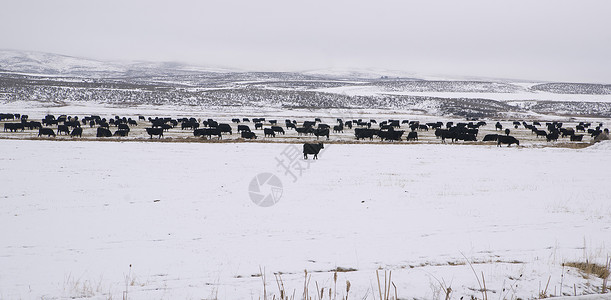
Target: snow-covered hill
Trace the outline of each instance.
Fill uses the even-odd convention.
[[[21,73],[48,75],[75,76],[82,77],[117,77],[135,75],[139,76],[146,75],[152,76],[161,74],[174,75],[177,73],[230,72],[231,70],[227,69],[196,66],[173,62],[123,62],[103,61],[57,54],[31,51],[7,50],[0,50],[0,70]]]
[[[72,57],[63,55],[29,51],[5,50],[0,50],[0,69],[8,71],[25,73],[51,75],[85,75],[121,73],[126,71],[126,67],[115,63],[105,62],[89,59]]]

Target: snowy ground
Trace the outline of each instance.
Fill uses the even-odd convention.
[[[487,92],[455,92],[451,91],[445,92],[435,92],[429,91],[425,92],[405,91],[388,91],[383,87],[369,86],[366,85],[362,86],[347,86],[317,89],[316,91],[356,96],[395,95],[403,95],[454,99],[459,98],[484,99],[488,99],[506,102],[527,101],[551,101],[574,102],[611,102],[611,95],[570,94],[560,94],[540,91],[522,90],[514,92],[501,93]]]
[[[301,298],[304,288],[304,268],[312,275],[308,287],[313,298],[317,287],[336,290],[331,270],[339,267],[355,271],[339,273],[337,284],[338,297],[345,294],[346,279],[351,282],[350,299],[378,299],[376,269],[391,270],[399,298],[443,298],[441,284],[452,288],[452,299],[468,296],[482,297],[474,271],[465,263],[468,258],[481,281],[483,274],[490,299],[535,298],[543,291],[548,295],[596,293],[603,281],[562,265],[566,261],[605,261],[611,242],[611,206],[608,179],[611,162],[611,145],[607,142],[579,150],[571,149],[449,145],[327,145],[319,160],[309,165],[299,157],[294,161],[306,170],[291,169],[296,180],[279,165],[277,158],[287,163],[296,144],[250,143],[179,143],[1,140],[0,145],[0,229],[0,299],[35,298],[122,298],[125,294],[134,299],[264,299],[260,268],[265,270],[267,294],[279,295],[273,273],[280,272],[287,292]],[[249,197],[249,185],[257,173],[273,172],[282,182],[282,194],[277,204],[266,208],[255,205]]]

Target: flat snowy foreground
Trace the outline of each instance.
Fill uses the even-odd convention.
[[[478,283],[484,276],[489,299],[531,298],[548,295],[596,293],[602,285],[602,279],[584,276],[576,269],[562,266],[562,262],[587,260],[602,263],[611,251],[611,191],[608,184],[611,171],[611,145],[607,142],[580,150],[566,149],[444,145],[328,145],[318,160],[308,165],[298,154],[297,162],[306,170],[291,169],[297,179],[277,164],[296,148],[286,144],[109,142],[4,140],[0,142],[0,230],[0,299],[77,298],[188,299],[263,299],[263,279],[257,275],[264,268],[267,295],[280,295],[273,273],[280,272],[287,293],[301,300],[304,288],[304,268],[312,275],[308,287],[314,300],[316,287],[336,290],[332,270],[339,267],[354,271],[338,273],[337,298],[346,294],[346,279],[351,282],[350,299],[378,299],[376,269],[392,271],[392,279],[400,298],[443,298],[442,286],[452,287],[452,300],[467,296],[483,297]],[[270,207],[259,207],[250,200],[249,185],[256,174],[273,172],[282,182],[280,202]],[[263,188],[263,194],[280,190]],[[473,271],[465,258],[473,263]]]

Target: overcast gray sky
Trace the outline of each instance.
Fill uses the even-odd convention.
[[[361,0],[344,1],[238,0],[206,1],[182,0],[165,1],[89,0],[3,0],[0,16],[0,48],[49,52],[107,60],[175,61],[254,70],[288,71],[333,68],[339,69],[362,68],[391,69],[419,73],[569,81],[611,83],[611,1],[517,0],[506,1],[484,0],[413,1]]]

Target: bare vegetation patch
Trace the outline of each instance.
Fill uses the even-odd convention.
[[[593,275],[604,280],[608,278],[610,274],[610,268],[609,264],[605,265],[598,264],[587,261],[583,262],[568,262],[563,264],[566,266],[573,267],[578,269],[588,276]]]

